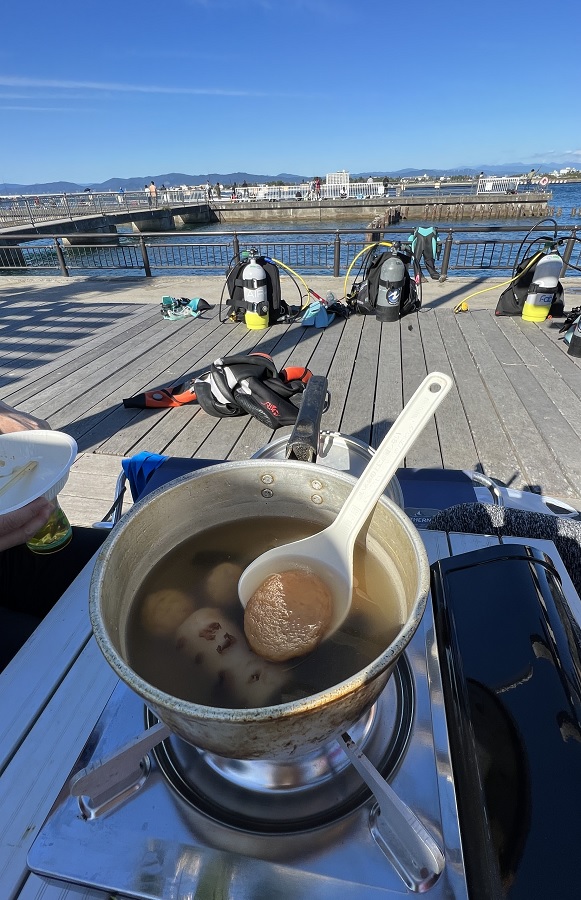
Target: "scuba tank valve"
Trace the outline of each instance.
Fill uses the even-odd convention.
[[[257,261],[257,252],[253,247],[250,251],[250,258],[242,273],[243,285],[243,293],[245,310],[245,323],[248,328],[254,330],[259,330],[267,328],[269,319],[269,309],[266,274],[265,270]]]
[[[379,280],[376,307],[376,318],[381,321],[398,321],[400,313],[400,303],[405,277],[405,265],[397,254],[387,256],[381,266]]]
[[[559,277],[563,263],[561,256],[549,245],[545,248],[550,251],[541,257],[534,270],[533,281],[530,285],[523,305],[522,320],[533,322],[541,322],[546,320],[558,289]]]

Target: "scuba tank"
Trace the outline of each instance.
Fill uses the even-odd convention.
[[[250,250],[250,260],[244,268],[242,273],[243,287],[243,299],[245,310],[245,323],[248,329],[259,330],[267,328],[269,323],[269,308],[266,273],[263,267],[257,262],[255,250]]]
[[[376,305],[376,318],[381,321],[397,321],[400,316],[400,302],[405,279],[406,269],[403,261],[395,254],[388,254],[381,265],[380,271]]]
[[[563,260],[559,254],[553,250],[541,258],[535,267],[533,281],[529,287],[522,311],[522,319],[531,322],[543,322],[547,317],[558,290],[560,273],[563,265]]]

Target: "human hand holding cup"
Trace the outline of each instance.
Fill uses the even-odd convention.
[[[67,481],[70,468],[76,456],[77,446],[73,438],[61,432],[41,429],[21,431],[0,435],[0,550],[26,541],[28,548],[37,553],[51,553],[66,547],[72,536],[72,528],[58,502],[58,495]],[[5,479],[4,490],[1,484]]]

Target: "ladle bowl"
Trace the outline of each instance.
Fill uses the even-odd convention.
[[[239,598],[244,607],[263,582],[270,576],[292,570],[303,570],[319,576],[331,590],[333,601],[332,619],[324,637],[329,637],[344,621],[350,611],[353,586],[353,554],[356,538],[386,486],[395,473],[396,469],[452,386],[453,380],[443,373],[433,372],[424,379],[393,424],[360,477],[332,524],[315,535],[271,549],[254,560],[243,572],[238,583]]]

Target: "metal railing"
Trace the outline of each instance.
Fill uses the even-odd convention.
[[[77,194],[69,194],[23,195],[0,198],[0,227],[9,227],[93,216],[104,216],[174,206],[200,205],[207,202],[207,193],[201,187],[189,190],[159,189],[154,197],[147,191],[127,192],[85,192]]]
[[[520,181],[520,177],[482,177],[478,179],[476,194],[512,194],[516,193],[519,187]]]
[[[59,273],[64,276],[87,274],[124,274],[138,271],[147,276],[169,274],[222,275],[243,250],[256,247],[261,255],[272,257],[303,274],[345,274],[354,257],[367,245],[371,237],[370,230],[360,231],[343,231],[209,232],[205,234],[190,233],[186,238],[173,233],[150,235],[53,235],[30,239],[17,235],[0,235],[0,274],[45,274]],[[442,230],[438,240],[438,266],[442,275],[482,273],[500,275],[511,272],[520,253],[527,231],[518,226],[469,226]],[[581,263],[581,242],[575,225],[559,230],[563,260],[562,274],[576,275]],[[391,228],[383,233],[382,240],[407,243],[410,229]],[[539,235],[531,246],[533,252],[544,244],[544,235]]]

